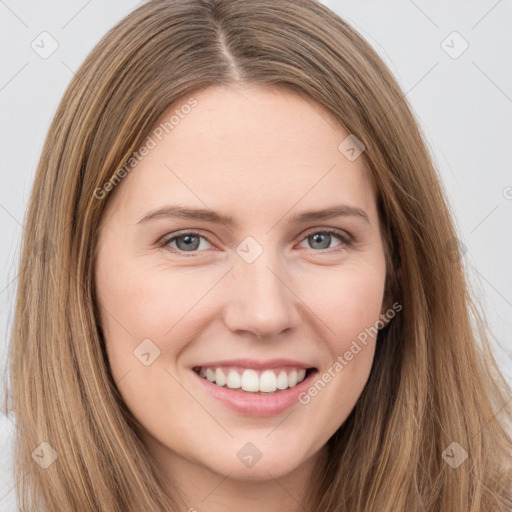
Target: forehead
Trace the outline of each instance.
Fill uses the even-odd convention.
[[[317,103],[287,91],[244,86],[211,87],[185,97],[168,108],[150,133],[152,149],[142,158],[120,185],[119,196],[115,198],[125,207],[137,211],[177,201],[199,207],[243,210],[248,214],[259,214],[270,209],[276,212],[288,210],[297,202],[302,209],[343,202],[370,210],[369,215],[375,214],[375,194],[362,156],[351,162],[339,149],[339,145],[349,134],[327,109]],[[183,108],[192,99],[196,101],[194,108]]]

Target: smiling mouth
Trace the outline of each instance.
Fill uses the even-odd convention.
[[[244,393],[261,394],[273,394],[295,387],[303,381],[311,374],[317,371],[316,368],[301,368],[287,367],[258,370],[250,368],[232,367],[194,367],[193,371],[201,377],[215,385]]]

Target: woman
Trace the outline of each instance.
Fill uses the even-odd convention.
[[[90,54],[68,87],[50,128],[37,173],[26,224],[11,355],[12,398],[18,426],[16,467],[20,505],[24,511],[256,510],[401,511],[504,511],[512,508],[509,388],[497,369],[483,325],[469,295],[456,244],[456,233],[433,166],[409,107],[394,78],[368,44],[341,19],[317,2],[150,0],[115,26]],[[45,240],[35,257],[30,248],[35,235]]]

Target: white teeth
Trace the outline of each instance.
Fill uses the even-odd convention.
[[[228,374],[227,381],[227,387],[232,389],[236,389],[241,387],[241,377],[239,373],[234,370],[230,370]]]
[[[266,392],[272,392],[276,391],[277,385],[277,379],[274,372],[269,370],[265,370],[261,375],[259,381],[259,391]]]
[[[220,386],[224,386],[226,384],[227,380],[227,379],[222,370],[223,369],[217,368],[215,371],[215,380],[216,384]]]
[[[277,388],[281,390],[287,389],[288,387],[288,377],[285,371],[283,369],[279,374],[277,378]]]
[[[295,386],[299,383],[303,381],[306,375],[306,369],[291,369],[288,374],[285,370],[280,370],[278,374],[273,370],[265,370],[259,375],[257,371],[253,369],[246,369],[241,373],[234,369],[224,370],[219,367],[215,368],[200,368],[199,375],[207,380],[220,386],[226,386],[231,389],[241,389],[247,392],[257,392],[272,393],[278,390],[284,390]]]
[[[258,375],[256,371],[252,369],[246,369],[243,373],[241,379],[241,386],[244,391],[248,391],[255,392],[259,391],[259,379]]]

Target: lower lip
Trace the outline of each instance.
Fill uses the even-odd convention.
[[[194,375],[198,378],[207,391],[215,398],[231,409],[241,414],[252,416],[267,417],[278,415],[299,402],[298,396],[309,387],[318,370],[311,371],[302,382],[292,388],[272,393],[258,393],[241,391],[241,387],[237,390],[219,386],[210,382],[193,371]]]

